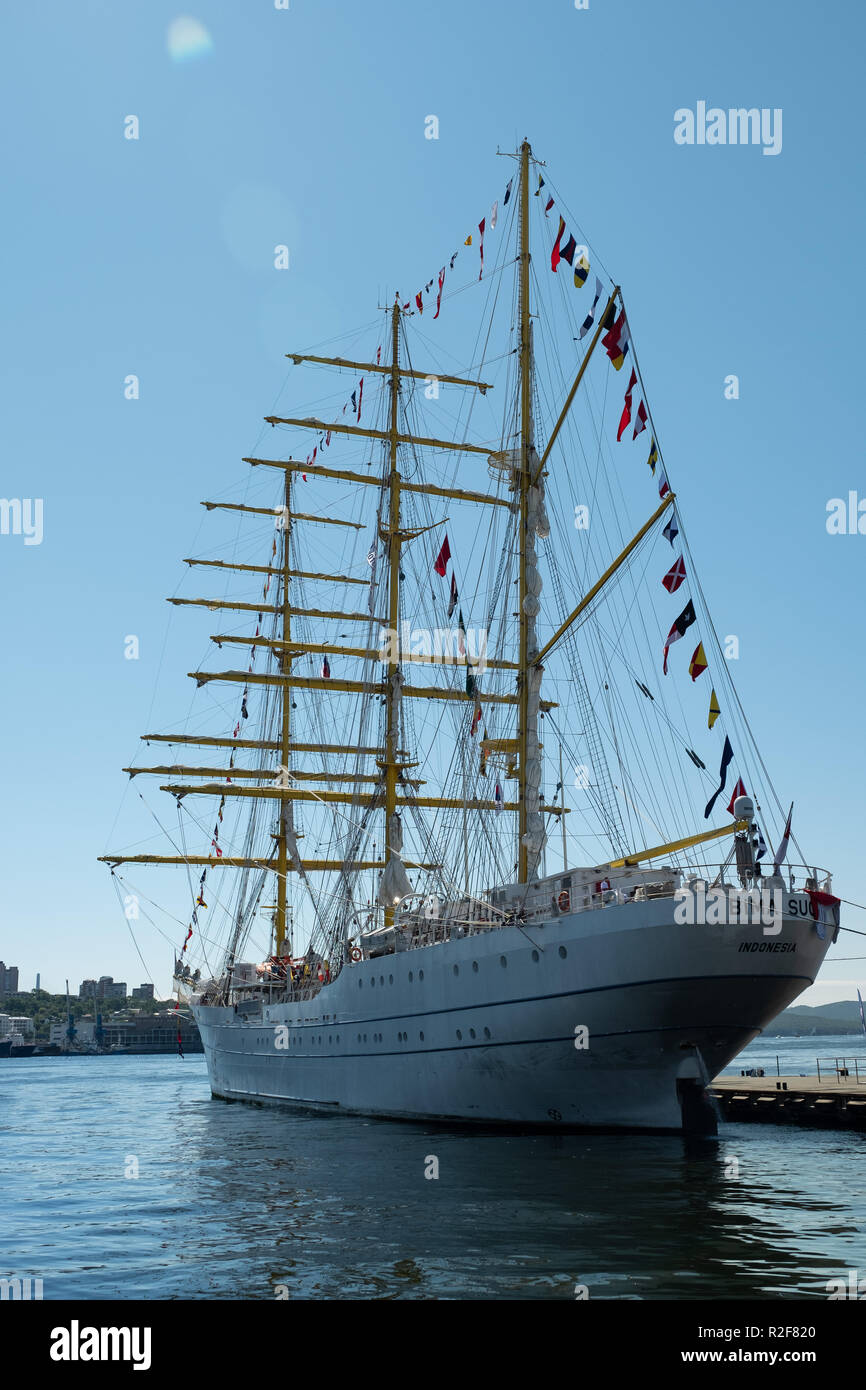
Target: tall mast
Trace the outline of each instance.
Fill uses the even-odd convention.
[[[386,684],[386,720],[384,766],[385,774],[385,814],[384,859],[386,868],[392,857],[392,828],[397,802],[399,719],[399,701],[395,689],[395,678],[399,669],[399,653],[396,635],[399,631],[399,591],[401,547],[400,526],[400,500],[401,480],[397,465],[399,388],[400,384],[399,349],[400,305],[396,297],[391,316],[392,341],[390,386],[388,558],[389,562],[389,631],[391,635]],[[393,907],[387,905],[384,915],[386,927],[393,924]]]
[[[291,815],[291,801],[287,798],[280,800],[277,844],[278,854],[277,908],[275,926],[275,955],[281,958],[286,935],[288,859],[287,841]],[[282,631],[283,648],[280,656],[279,667],[282,675],[289,675],[293,659],[289,646],[291,631],[290,586],[290,541],[291,471],[285,471],[285,509],[283,514]],[[288,773],[291,753],[290,734],[291,686],[285,681],[282,685],[280,759],[281,767]]]
[[[525,139],[520,148],[520,232],[519,277],[520,329],[519,349],[521,426],[519,484],[519,571],[518,780],[518,882],[527,882],[534,869],[538,854],[530,852],[527,842],[531,813],[538,810],[538,786],[528,784],[527,775],[529,759],[538,757],[537,718],[537,701],[530,699],[530,664],[537,652],[534,616],[527,612],[527,561],[535,562],[534,544],[529,541],[529,494],[532,483],[532,430],[529,208],[530,144]]]

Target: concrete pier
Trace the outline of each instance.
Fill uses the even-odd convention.
[[[732,1122],[748,1121],[819,1126],[842,1129],[866,1129],[866,1079],[831,1075],[819,1078],[790,1075],[757,1077],[751,1076],[722,1076],[713,1081],[708,1089],[719,1104],[724,1118]]]

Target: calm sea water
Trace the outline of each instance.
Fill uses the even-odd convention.
[[[591,1298],[670,1299],[826,1296],[825,1282],[855,1267],[866,1274],[866,1199],[863,1180],[865,1136],[754,1125],[725,1126],[718,1141],[657,1137],[480,1134],[340,1117],[313,1117],[211,1100],[202,1056],[0,1059],[0,1275],[42,1276],[45,1299],[208,1298],[273,1299],[283,1285],[290,1298],[574,1299],[575,1283],[586,1284]],[[763,1040],[743,1054],[742,1064],[760,1065],[782,1047],[791,1071],[814,1070],[807,1058],[856,1050],[856,1039]],[[424,1178],[431,1156],[439,1160],[439,1179]]]

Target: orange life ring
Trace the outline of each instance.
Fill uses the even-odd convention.
[[[560,912],[567,912],[570,907],[570,896],[568,890],[563,890],[559,893],[557,901]]]
[[[362,960],[362,951],[357,947],[353,947],[350,953],[351,960],[355,962]]]

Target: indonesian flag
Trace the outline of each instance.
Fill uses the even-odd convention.
[[[452,568],[450,595],[449,604],[446,616],[451,617],[457,605],[458,599],[458,592],[455,574]]]
[[[330,668],[327,656],[325,656],[322,663],[321,674],[323,679],[329,679],[331,674]]]
[[[637,435],[645,430],[647,419],[647,411],[642,399],[639,404],[633,434],[633,441]]]
[[[689,665],[689,673],[693,682],[708,668],[702,641],[694,652]]]
[[[742,778],[739,778],[735,786],[727,808],[729,815],[734,815],[734,804],[737,798],[746,795],[746,789],[744,784]]]
[[[617,433],[617,442],[621,441],[622,436],[631,420],[632,397],[632,393],[637,381],[635,369],[632,369],[631,376],[625,394],[623,411],[620,420]]]
[[[662,583],[666,590],[672,594],[680,587],[686,576],[685,566],[683,556],[677,558],[677,559],[669,570],[662,579]]]
[[[663,669],[663,673],[667,675],[667,664],[669,648],[684,635],[686,631],[696,620],[696,615],[692,601],[690,599],[683,611],[675,621],[665,641]]]
[[[500,813],[504,809],[503,804],[503,796],[501,787],[498,780],[495,787],[494,800],[495,810]]]
[[[446,573],[446,568],[451,555],[447,534],[446,534],[441,548],[433,567],[435,572],[440,576],[444,577]]]
[[[434,319],[438,318],[440,310],[445,274],[445,267],[443,266],[439,273],[438,280],[438,290],[436,307],[436,311],[434,315]]]
[[[483,276],[484,250],[484,236],[486,221],[487,219],[483,218],[479,224],[479,238],[480,262],[479,281]]]
[[[564,218],[560,217],[558,233],[551,254],[551,267],[552,271],[556,272],[561,257],[560,248],[560,243],[565,231],[565,222]]]
[[[670,490],[670,486],[664,472],[662,472],[659,479],[658,487],[660,498],[664,498]]]
[[[782,839],[777,849],[774,861],[774,874],[778,874],[781,866],[787,855],[791,833],[791,829],[793,802],[792,802],[788,815]]]

